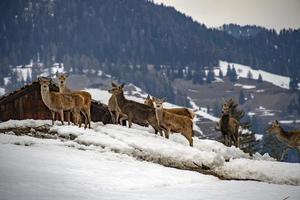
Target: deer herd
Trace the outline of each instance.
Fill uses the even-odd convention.
[[[195,114],[191,109],[185,108],[173,108],[169,109],[162,107],[165,100],[154,97],[152,98],[148,95],[144,103],[140,103],[135,101],[129,100],[124,96],[124,84],[118,85],[112,82],[112,89],[108,90],[111,96],[108,102],[108,109],[111,115],[113,123],[118,124],[127,120],[129,128],[132,128],[132,123],[136,123],[149,125],[155,130],[155,134],[159,133],[161,137],[165,134],[165,138],[169,138],[170,133],[181,133],[188,141],[190,146],[193,146],[193,138],[194,134],[193,127],[193,121]],[[67,83],[68,75],[61,73],[57,73],[58,80],[59,92],[50,91],[51,79],[45,78],[39,78],[39,82],[41,87],[41,94],[43,102],[50,109],[52,116],[52,125],[54,124],[55,116],[57,112],[60,116],[61,121],[64,125],[64,112],[66,112],[68,124],[70,124],[70,115],[72,114],[74,124],[81,127],[83,117],[85,126],[85,128],[91,128],[91,94],[85,91],[72,91],[66,87]],[[229,146],[233,143],[236,147],[240,147],[240,124],[230,112],[230,104],[224,102],[222,106],[222,114],[218,123],[217,124],[217,129],[221,131],[225,145]],[[274,121],[267,130],[268,133],[273,134],[281,141],[287,144],[288,148],[296,148],[300,152],[300,131],[295,131],[287,132],[279,125],[278,121]]]

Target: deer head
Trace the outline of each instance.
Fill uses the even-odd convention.
[[[281,128],[278,121],[276,120],[269,126],[271,127],[268,127],[266,131],[269,133],[274,133],[275,134],[280,132],[281,130]]]
[[[158,99],[160,98],[153,97],[154,105],[155,109],[159,109],[157,110],[163,109],[163,104],[166,100],[164,98],[162,99]]]
[[[50,80],[48,79],[42,78],[42,77],[38,79],[39,82],[41,86],[41,91],[44,92],[49,92],[49,90]]]
[[[60,73],[57,72],[56,75],[58,78],[59,82],[59,86],[61,87],[65,87],[66,86],[66,82],[68,77],[68,74]]]
[[[229,114],[230,110],[230,108],[228,104],[226,103],[225,102],[222,106],[222,114],[226,114],[225,115]]]
[[[114,95],[122,94],[123,93],[124,83],[120,85],[118,85],[114,83],[112,83],[112,89],[108,90],[108,92]]]

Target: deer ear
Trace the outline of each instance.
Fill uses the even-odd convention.
[[[276,120],[274,121],[277,126],[279,124],[278,120]]]
[[[65,77],[67,77],[68,79],[69,75],[70,74],[65,73],[65,75],[64,73]]]
[[[123,82],[121,85],[121,88],[124,88],[125,84]]]
[[[118,85],[113,82],[111,83],[112,87],[118,87],[116,86]]]
[[[150,95],[148,93],[147,98],[147,99],[151,99]]]
[[[166,102],[168,100],[164,97],[162,100],[162,102]]]

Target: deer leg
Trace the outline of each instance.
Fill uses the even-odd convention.
[[[122,124],[122,122],[119,122],[120,113],[117,111],[115,111],[115,123],[117,124],[121,123],[119,124]]]
[[[67,115],[68,125],[70,125],[70,113],[71,115],[70,111],[67,111]]]
[[[56,113],[53,111],[51,111],[52,117],[52,127],[54,125],[55,117]]]
[[[84,127],[86,130],[87,126],[88,118],[88,114],[84,111],[81,113],[84,115],[85,121],[85,127]],[[90,122],[89,124],[89,129],[90,127]]]
[[[59,112],[60,114],[62,125],[64,125],[64,114],[63,110],[60,110]]]
[[[91,128],[91,113],[90,108],[87,108],[86,111],[86,116],[87,114],[86,118],[88,122],[89,128]]]
[[[286,154],[289,149],[289,147],[286,147],[282,153],[280,160],[280,161],[284,161],[283,160]]]
[[[128,116],[128,120],[129,128],[133,127],[132,126],[132,115],[131,112]]]

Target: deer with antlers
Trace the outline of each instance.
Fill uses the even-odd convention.
[[[293,131],[286,131],[282,128],[277,120],[273,121],[275,122],[272,122],[271,126],[267,128],[267,132],[270,134],[274,134],[278,139],[279,140],[284,143],[287,144],[287,148],[283,151],[281,158],[281,160],[283,159],[286,153],[289,148],[296,148],[300,155],[300,132],[299,130]]]
[[[73,113],[74,117],[75,124],[78,124],[79,120],[80,112],[84,111],[84,100],[82,96],[77,94],[65,94],[58,92],[50,91],[49,87],[50,83],[51,80],[43,78],[39,78],[39,82],[41,86],[41,93],[42,99],[45,104],[49,109],[51,111],[52,117],[52,125],[54,125],[55,115],[57,111],[60,115],[61,121],[63,125],[64,123],[64,116],[63,112],[66,111],[70,111]],[[83,114],[86,119],[87,117],[84,112]]]
[[[88,123],[89,128],[91,128],[91,110],[90,112],[91,107],[91,103],[92,97],[91,99],[91,94],[85,91],[72,91],[66,86],[67,84],[68,75],[66,74],[60,73],[55,74],[57,75],[59,82],[59,92],[66,94],[74,94],[82,96],[82,97],[84,100],[83,110],[82,113],[83,113],[88,117],[86,118],[85,119],[85,125],[86,127]],[[80,122],[79,122],[80,124],[82,123]]]

